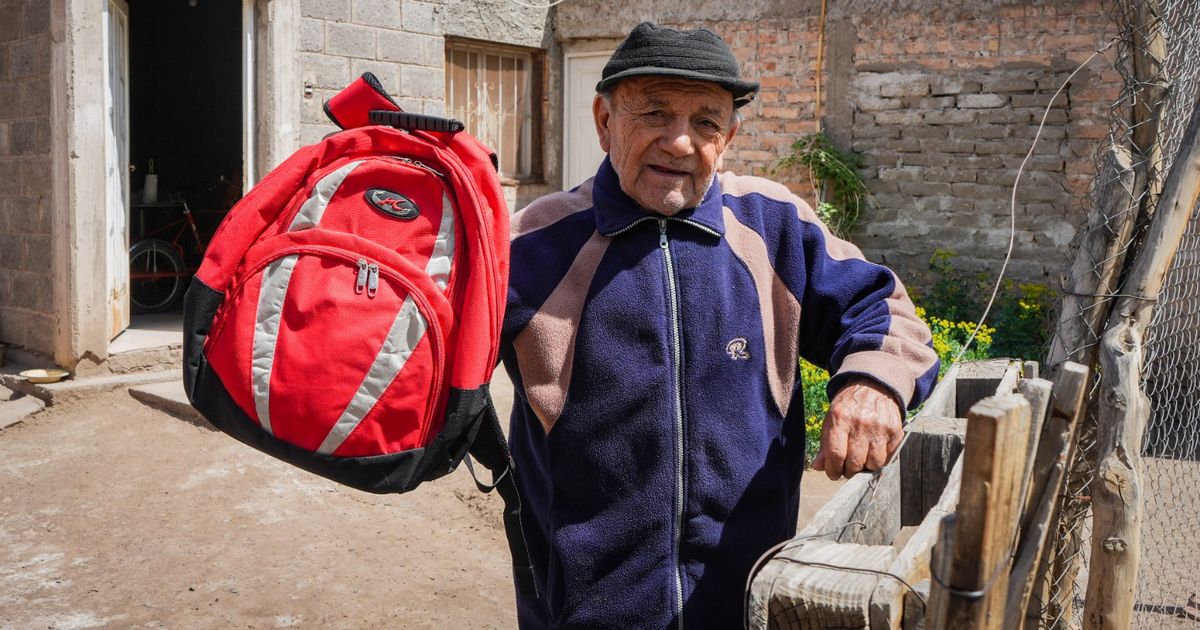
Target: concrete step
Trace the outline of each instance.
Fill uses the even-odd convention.
[[[81,360],[75,367],[75,377],[80,378],[87,378],[161,371],[172,368],[181,369],[182,363],[182,343],[127,350],[110,354],[102,363],[96,363],[88,359]]]
[[[191,406],[188,400],[181,379],[135,386],[129,388],[130,395],[144,404],[196,425],[211,429],[213,428],[203,416]]]
[[[44,409],[46,405],[42,400],[32,396],[17,394],[6,388],[0,386],[0,431],[23,421],[30,416]]]
[[[91,395],[124,389],[134,386],[180,379],[180,370],[175,368],[157,371],[85,377],[71,377],[58,383],[44,384],[33,384],[17,374],[26,367],[11,364],[0,370],[0,384],[17,393],[38,398],[47,405],[52,405],[80,399]]]

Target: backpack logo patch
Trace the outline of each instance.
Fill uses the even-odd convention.
[[[367,202],[376,209],[390,216],[404,220],[412,220],[419,216],[419,210],[414,202],[402,194],[384,189],[373,188],[366,191],[365,196]]]
[[[724,352],[729,355],[732,360],[747,360],[751,357],[747,351],[748,341],[744,338],[738,337],[729,341]]]

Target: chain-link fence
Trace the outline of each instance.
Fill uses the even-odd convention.
[[[1194,615],[1200,613],[1195,601],[1200,590],[1200,461],[1200,299],[1200,219],[1194,209],[1181,245],[1169,270],[1147,336],[1143,387],[1152,404],[1143,444],[1144,457],[1142,475],[1145,503],[1142,526],[1142,550],[1135,610],[1136,627],[1197,627]],[[1160,124],[1165,169],[1170,169],[1200,85],[1200,9],[1194,1],[1174,1],[1163,7],[1162,23],[1168,51],[1163,67],[1172,83]]]
[[[1096,174],[1088,201],[1089,219],[1075,241],[1076,262],[1065,279],[1062,312],[1049,363],[1070,359],[1096,367],[1096,351],[1114,297],[1121,295],[1121,273],[1132,259],[1140,236],[1152,216],[1164,181],[1170,172],[1200,87],[1200,8],[1194,0],[1114,0],[1112,13],[1117,32],[1115,63],[1123,81],[1122,95],[1111,107],[1112,128],[1108,141],[1096,154]],[[1144,385],[1152,410],[1144,440],[1142,553],[1134,628],[1197,627],[1188,614],[1188,602],[1200,589],[1200,413],[1200,224],[1194,213],[1182,246],[1168,273],[1145,344]],[[1041,628],[1076,628],[1081,624],[1090,548],[1091,488],[1096,468],[1095,404],[1080,431],[1072,473],[1060,507],[1054,546],[1049,549],[1044,581],[1039,591]]]

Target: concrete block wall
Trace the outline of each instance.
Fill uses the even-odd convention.
[[[1114,34],[1107,9],[1097,0],[1070,4],[1026,2],[996,5],[988,11],[962,10],[937,20],[917,13],[903,18],[866,14],[856,21],[853,69],[847,90],[850,106],[841,112],[848,131],[841,139],[868,159],[864,173],[876,201],[855,239],[867,252],[898,269],[920,287],[932,282],[927,262],[936,248],[956,251],[955,267],[964,271],[996,274],[1009,244],[1012,187],[1048,106],[1044,128],[1022,175],[1016,198],[1016,234],[1009,278],[1059,287],[1059,276],[1069,262],[1069,245],[1087,210],[1086,194],[1094,172],[1093,156],[1108,131],[1108,108],[1120,95],[1120,80],[1108,59],[1098,58],[1071,80],[1052,104],[1051,98],[1080,63]]]
[[[966,271],[997,272],[1008,242],[1010,188],[1049,98],[1075,67],[1115,34],[1107,9],[1097,0],[1069,4],[1034,0],[966,0],[956,3],[891,0],[851,1],[831,7],[826,22],[821,116],[836,145],[865,155],[864,174],[875,203],[863,213],[853,239],[871,259],[889,264],[917,289],[932,284],[927,262],[936,249],[956,250],[956,266]],[[742,72],[763,84],[758,98],[744,109],[746,120],[723,165],[731,171],[774,177],[811,201],[811,188],[801,171],[774,172],[774,166],[798,137],[816,129],[816,56],[820,21],[819,3],[755,0],[735,6],[713,0],[671,8],[665,2],[621,0],[604,3],[567,3],[557,8],[556,36],[560,41],[610,39],[613,43],[644,18],[680,28],[708,27],[724,36],[742,63]],[[1018,198],[1016,247],[1008,278],[1056,286],[1069,257],[1068,245],[1085,212],[1086,193],[1094,167],[1091,158],[1108,131],[1108,106],[1117,98],[1120,82],[1108,59],[1098,58],[1074,79],[1051,110],[1038,147],[1023,176]]]
[[[52,252],[50,91],[51,67],[50,3],[43,0],[0,0],[0,86],[0,343],[49,354],[53,347],[56,322],[53,300]]]
[[[526,7],[504,0],[301,0],[297,42],[299,69],[305,90],[301,109],[300,144],[310,144],[336,129],[322,112],[323,103],[355,78],[370,70],[405,110],[443,116],[445,109],[445,36],[449,35],[543,49],[547,10]],[[543,183],[505,186],[511,206],[516,207],[551,189]]]
[[[322,112],[323,103],[363,72],[372,71],[405,110],[438,115],[443,113],[444,83],[444,45],[440,23],[440,5],[412,0],[300,0],[301,14],[298,33],[298,57],[302,82],[305,87],[301,112],[301,144],[311,144],[336,129]]]

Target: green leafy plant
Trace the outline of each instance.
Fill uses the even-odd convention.
[[[826,391],[829,375],[827,371],[801,358],[800,364],[805,412],[806,449],[806,461],[810,466],[820,446],[821,431],[825,417],[829,409],[829,401]]]
[[[927,296],[916,297],[926,308],[948,319],[955,320],[977,318],[979,314],[976,294],[980,284],[986,280],[982,277],[977,278],[975,282],[969,282],[965,275],[954,269],[953,260],[956,254],[952,249],[936,249],[930,258],[929,267],[935,278]]]
[[[943,318],[928,314],[924,308],[917,306],[916,313],[930,327],[933,347],[941,362],[939,376],[943,375],[961,351],[976,327],[976,322]],[[992,348],[995,329],[985,325],[980,327],[967,351],[963,355],[962,360],[967,361],[984,360],[993,356]]]
[[[1039,283],[1016,283],[1010,280],[1004,280],[987,319],[994,332],[990,352],[991,356],[1039,360],[1043,358],[1052,331],[1054,295],[1051,289]],[[930,257],[929,268],[936,278],[927,295],[916,298],[928,311],[950,320],[977,321],[992,293],[995,280],[982,273],[972,274],[958,270],[954,265],[955,251],[947,249],[939,249]]]
[[[823,132],[815,132],[802,136],[792,143],[789,154],[778,160],[772,172],[776,173],[789,168],[800,167],[804,169],[817,197],[816,212],[836,236],[845,237],[851,232],[858,220],[867,192],[864,180],[858,171],[863,165],[863,156],[838,149]]]
[[[1047,286],[1036,283],[1015,284],[1006,280],[993,308],[993,313],[989,319],[994,323],[996,331],[992,349],[993,355],[1036,360],[1044,360],[1054,326],[1054,294]]]

